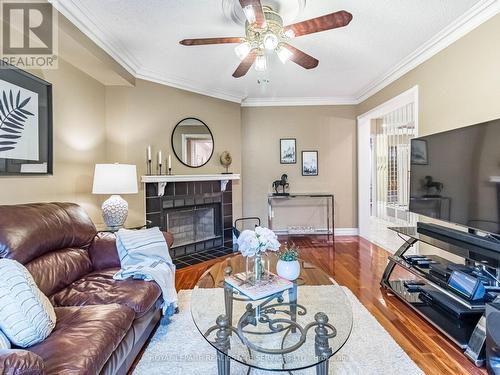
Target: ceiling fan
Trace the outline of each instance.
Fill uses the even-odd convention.
[[[266,51],[275,51],[283,64],[290,60],[306,69],[312,69],[318,66],[319,61],[315,58],[289,44],[290,40],[296,37],[346,26],[352,21],[352,14],[346,11],[340,11],[290,25],[284,26],[281,16],[270,7],[262,5],[260,0],[239,0],[246,18],[246,37],[233,37],[185,39],[179,43],[186,46],[237,43],[238,45],[235,49],[236,54],[242,61],[233,74],[234,78],[239,78],[247,74],[254,62],[256,71],[263,71],[267,69],[267,62]]]

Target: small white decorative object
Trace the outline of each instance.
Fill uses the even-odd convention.
[[[261,281],[264,276],[265,278],[266,271],[269,272],[265,255],[267,251],[278,251],[280,247],[280,244],[275,233],[270,229],[262,227],[256,227],[254,231],[248,230],[243,231],[238,238],[238,248],[242,255],[246,257],[246,281],[252,284]]]
[[[286,279],[291,281],[295,280],[299,277],[300,273],[300,264],[298,260],[298,256],[299,250],[297,246],[293,243],[290,245],[287,244],[284,250],[279,253],[279,259],[276,266],[276,271],[278,275]]]
[[[125,222],[128,215],[128,203],[118,194],[134,194],[138,192],[136,165],[114,164],[96,164],[95,169],[93,188],[93,194],[112,194],[110,198],[105,201],[102,205],[102,213],[105,225],[110,228],[114,229],[122,227]]]
[[[288,280],[292,281],[297,279],[300,274],[300,264],[297,260],[293,261],[285,261],[280,259],[277,263],[276,270],[278,275]]]

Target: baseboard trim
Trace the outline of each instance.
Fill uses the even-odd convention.
[[[335,228],[334,232],[336,237],[337,236],[357,236],[359,232],[359,228]],[[328,230],[324,229],[318,229],[317,232],[319,233],[305,232],[301,232],[303,233],[297,232],[293,233],[293,235],[312,235],[310,236],[319,235],[326,235]],[[289,234],[287,229],[273,229],[274,232],[278,235],[287,235]]]
[[[338,236],[357,236],[359,233],[359,229],[357,228],[336,228],[335,231],[335,235]]]

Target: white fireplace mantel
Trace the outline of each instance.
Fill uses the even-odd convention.
[[[201,174],[197,175],[144,175],[141,179],[142,183],[158,183],[158,196],[163,196],[165,188],[168,183],[175,182],[186,182],[209,181],[220,181],[221,185],[221,190],[225,192],[227,184],[231,180],[240,180],[240,174],[206,174],[202,175]]]

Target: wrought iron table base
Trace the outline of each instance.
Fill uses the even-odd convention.
[[[273,354],[286,354],[296,350],[305,343],[307,333],[311,328],[315,327],[315,355],[320,361],[316,366],[316,375],[328,375],[329,365],[329,359],[333,353],[328,340],[336,336],[336,330],[332,325],[328,323],[329,319],[325,313],[320,312],[314,315],[314,322],[309,324],[303,328],[295,323],[296,328],[300,330],[301,338],[298,343],[289,348],[275,349],[269,349],[258,347],[248,342],[243,333],[243,328],[248,324],[258,324],[257,320],[251,316],[257,310],[249,304],[247,307],[247,312],[243,315],[238,324],[238,330],[229,325],[229,318],[225,315],[217,316],[216,325],[207,331],[206,336],[216,330],[214,345],[217,349],[217,355],[218,375],[230,375],[230,358],[227,353],[230,349],[230,340],[231,332],[236,333],[240,340],[248,346],[249,351],[254,350],[262,353]],[[285,331],[270,319],[268,323],[271,328],[270,334]],[[275,319],[280,322],[288,321],[285,319]],[[291,330],[291,326],[285,329]],[[287,371],[291,374],[290,370],[282,370]]]

